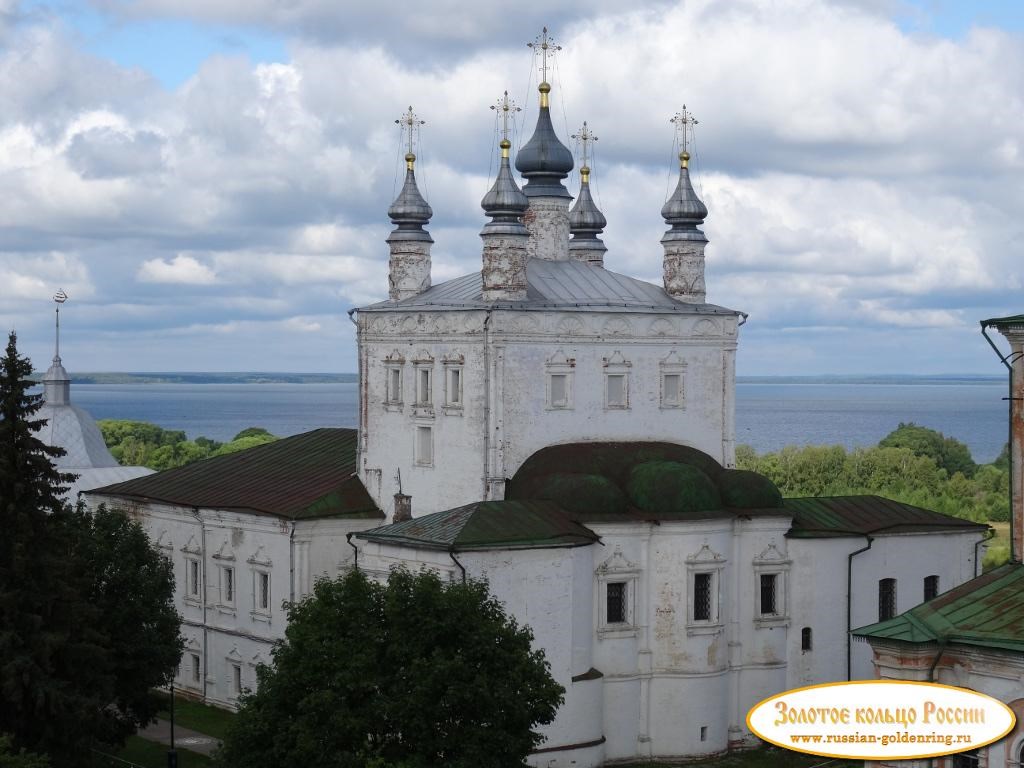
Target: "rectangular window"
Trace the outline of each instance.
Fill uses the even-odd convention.
[[[626,582],[609,582],[606,586],[607,593],[606,600],[607,613],[606,614],[606,623],[610,624],[626,622]]]
[[[199,654],[191,653],[192,673],[192,681],[197,684],[201,682],[201,662]]]
[[[925,601],[931,600],[937,596],[939,592],[939,577],[936,575],[926,576],[924,580],[924,588],[923,592]]]
[[[415,447],[416,455],[416,464],[423,466],[432,466],[433,462],[432,441],[432,428],[428,426],[418,426],[416,429],[416,443]]]
[[[270,605],[270,578],[268,573],[262,572],[257,572],[256,577],[256,605],[259,610],[269,611]]]
[[[626,374],[606,374],[606,405],[610,408],[625,408],[627,405],[627,389]]]
[[[893,618],[896,614],[896,580],[892,578],[879,579],[878,620],[883,621]]]
[[[760,574],[760,615],[775,615],[778,613],[777,606],[777,574]]]
[[[682,403],[682,391],[681,387],[682,379],[681,375],[677,373],[665,373],[662,378],[662,407],[673,408],[679,407]]]
[[[711,587],[712,573],[695,573],[693,585],[694,589],[693,610],[693,617],[694,621],[711,621]]]
[[[812,629],[809,627],[804,627],[801,631],[801,651],[808,651],[812,650]]]
[[[242,691],[242,668],[240,664],[231,663],[232,671],[232,691],[234,695],[239,695]]]
[[[448,368],[447,375],[446,404],[451,407],[460,407],[462,404],[462,368]]]
[[[234,568],[230,567],[221,567],[221,593],[222,603],[226,605],[233,605],[235,597]]]
[[[422,405],[430,405],[432,401],[431,398],[431,369],[427,368],[419,368],[417,372],[417,404]]]
[[[200,595],[200,565],[198,560],[190,559],[187,562],[188,566],[187,573],[187,593],[189,597],[198,598]]]
[[[568,395],[568,374],[549,374],[550,401],[550,408],[567,408],[569,404]]]
[[[401,368],[395,367],[388,368],[387,391],[387,403],[398,404],[402,402],[402,372]]]

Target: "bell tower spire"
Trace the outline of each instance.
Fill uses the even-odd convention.
[[[551,88],[548,78],[549,60],[561,47],[555,44],[545,26],[541,33],[529,46],[540,59],[539,112],[533,136],[518,152],[515,165],[526,181],[523,191],[529,199],[529,208],[524,218],[524,222],[530,234],[528,249],[529,257],[553,260],[567,260],[569,235],[568,210],[572,197],[562,182],[573,168],[573,155],[558,139],[551,121],[549,99]]]
[[[692,303],[704,303],[706,295],[704,272],[704,250],[708,241],[706,236],[699,228],[709,211],[693,189],[689,173],[689,142],[697,121],[683,104],[683,109],[670,120],[679,135],[679,177],[676,188],[663,207],[661,213],[670,228],[661,239],[664,248],[663,267],[664,289],[676,300]]]
[[[42,381],[44,389],[44,401],[50,405],[66,405],[70,403],[70,378],[63,366],[60,354],[60,324],[59,315],[61,306],[67,301],[68,296],[61,288],[53,297],[55,304],[55,354],[51,365],[44,375]]]
[[[406,172],[404,184],[398,196],[388,210],[388,214],[395,227],[386,240],[389,246],[389,296],[392,301],[399,301],[419,294],[429,288],[431,267],[430,250],[433,240],[424,227],[432,216],[432,209],[419,192],[415,177],[416,145],[420,127],[425,124],[409,105],[408,110],[396,121],[406,142]]]

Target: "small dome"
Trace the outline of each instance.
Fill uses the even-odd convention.
[[[639,509],[667,517],[721,509],[722,503],[717,487],[709,476],[693,465],[670,461],[652,461],[635,465],[630,473],[626,488],[629,499]]]
[[[753,471],[733,469],[726,469],[716,478],[724,507],[751,509],[783,507],[783,495],[770,479]]]
[[[496,180],[494,184],[481,201],[481,205],[487,215],[493,218],[494,222],[518,223],[519,219],[527,209],[529,202],[526,196],[519,188],[512,175],[508,157],[503,155]],[[502,149],[507,151],[508,140],[502,140]]]
[[[422,229],[429,221],[432,216],[432,209],[419,192],[416,182],[411,160],[408,160],[410,154],[407,158],[407,170],[404,184],[400,193],[388,210],[388,215],[397,228],[395,232],[413,233],[429,238],[428,234]]]
[[[682,164],[677,186],[671,196],[663,206],[661,213],[666,222],[676,229],[693,229],[704,221],[708,213],[708,209],[696,194],[690,179],[688,166]]]
[[[607,224],[607,220],[597,207],[590,192],[590,186],[588,182],[582,182],[579,195],[573,207],[569,213],[569,221],[570,233],[575,237],[582,235],[590,235],[591,239],[603,230]]]

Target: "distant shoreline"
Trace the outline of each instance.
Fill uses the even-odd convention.
[[[141,373],[119,372],[72,373],[72,383],[78,384],[120,385],[125,384],[344,384],[358,382],[358,373],[346,373],[192,372],[155,372]],[[831,385],[955,385],[1005,383],[1007,377],[999,375],[953,374],[916,375],[898,374],[869,374],[871,375],[737,376],[737,384],[800,385],[826,384]],[[32,378],[37,381],[42,378],[43,372],[35,372]]]

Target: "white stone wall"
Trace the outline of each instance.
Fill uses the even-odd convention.
[[[787,688],[846,679],[847,627],[846,601],[848,556],[868,543],[863,536],[825,539],[793,539],[788,543],[795,571],[801,575],[793,583],[793,640],[789,643]],[[870,549],[853,557],[853,598],[851,606],[851,628],[858,628],[878,621],[878,580],[885,578],[896,578],[896,614],[906,611],[922,602],[924,578],[930,575],[939,575],[939,594],[974,577],[981,567],[975,561],[976,551],[983,557],[984,548],[975,546],[982,536],[977,531],[876,535]],[[870,679],[874,677],[870,645],[859,641],[851,641],[851,679]],[[800,632],[803,627],[812,628],[812,651],[801,651]]]
[[[220,706],[236,707],[238,695],[233,664],[240,667],[242,688],[255,688],[257,664],[269,662],[272,644],[283,637],[286,624],[283,602],[302,599],[318,576],[334,577],[350,566],[354,551],[348,544],[346,534],[377,526],[378,520],[325,519],[293,522],[271,516],[177,506],[107,497],[85,495],[89,505],[124,509],[141,523],[156,546],[172,561],[175,577],[174,605],[182,617],[182,633],[186,645],[175,683],[179,689]],[[269,575],[269,598],[266,610],[257,602],[260,572]],[[223,568],[233,568],[233,600],[226,599]],[[198,564],[199,584],[194,589],[188,580],[192,561]],[[197,682],[193,656],[199,656],[199,678]]]
[[[602,440],[663,440],[697,447],[730,467],[734,462],[734,366],[737,330],[736,318],[667,314],[579,312],[444,311],[424,313],[364,313],[359,317],[361,362],[360,473],[366,487],[382,509],[391,514],[400,472],[402,492],[411,496],[414,517],[484,499],[504,497],[504,482],[537,450],[556,443]],[[462,360],[462,407],[445,406],[446,371]],[[627,408],[607,403],[605,375],[619,372],[627,375]],[[679,406],[665,404],[662,392],[663,372],[682,375],[683,389]],[[557,373],[569,374],[569,396],[566,408],[552,402],[548,376]],[[433,391],[429,405],[416,405],[416,378],[422,367],[432,370]],[[430,464],[417,460],[417,427],[431,429],[432,453]],[[389,402],[388,378],[393,368],[402,370],[402,402]]]

